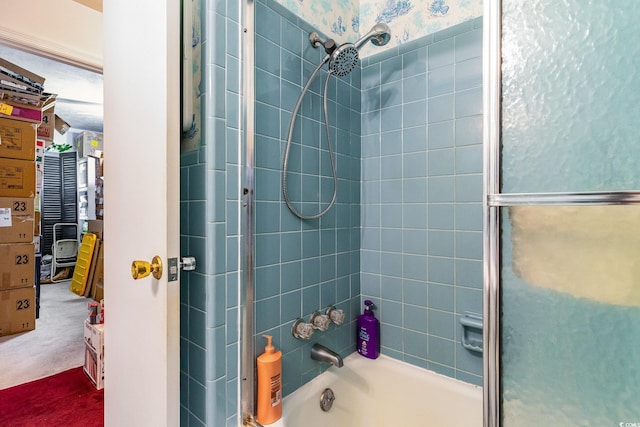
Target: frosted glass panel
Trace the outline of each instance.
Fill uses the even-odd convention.
[[[502,316],[501,320],[502,422],[505,427],[576,426],[616,426],[640,422],[640,268],[640,206],[594,206],[572,207],[544,206],[522,206],[502,209]]]
[[[636,0],[574,1],[542,0],[503,0],[503,29],[502,46],[503,58],[502,151],[503,193],[537,192],[565,192],[640,189],[640,174],[637,169],[637,162],[640,157],[640,35],[640,9]]]

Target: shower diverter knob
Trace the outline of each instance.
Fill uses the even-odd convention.
[[[330,319],[331,321],[337,325],[341,325],[344,321],[345,315],[343,310],[341,309],[336,309],[336,308],[332,306],[327,309],[327,315]]]
[[[317,311],[312,314],[310,321],[314,328],[318,329],[322,331],[326,331],[329,328],[331,321],[326,314],[322,314]]]

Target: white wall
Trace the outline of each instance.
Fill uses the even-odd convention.
[[[101,13],[70,0],[3,0],[2,9],[0,16],[0,42],[38,53],[47,53],[46,56],[57,56],[67,61],[99,72],[102,67],[102,44],[103,30]]]

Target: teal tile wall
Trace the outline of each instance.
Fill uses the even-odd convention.
[[[329,367],[309,359],[312,343],[321,342],[346,357],[355,350],[354,318],[357,314],[360,292],[359,276],[360,178],[360,69],[339,80],[332,78],[329,83],[329,120],[338,176],[337,203],[327,214],[318,220],[300,220],[291,213],[283,202],[281,183],[281,169],[289,124],[293,109],[304,84],[324,55],[324,50],[311,48],[307,34],[314,29],[274,1],[259,0],[255,3],[256,29],[255,48],[256,112],[255,225],[255,333],[256,355],[263,351],[265,344],[262,334],[273,334],[275,346],[283,351],[283,387],[285,396]],[[331,198],[333,187],[322,109],[321,96],[326,75],[324,70],[314,82],[306,95],[296,122],[290,161],[289,191],[298,208],[307,214],[318,212]],[[345,310],[348,320],[341,326],[332,325],[326,333],[317,331],[309,341],[297,340],[290,333],[294,319],[301,317],[308,321],[314,311],[324,309],[331,304]]]
[[[205,0],[193,0],[201,12],[200,38],[202,59],[202,79],[200,100],[202,104],[202,127],[199,131],[199,148],[181,153],[181,254],[195,256],[198,264],[196,271],[181,274],[181,426],[237,426],[238,316],[238,279],[241,275],[238,253],[241,234],[237,225],[243,223],[239,215],[240,189],[242,182],[238,181],[239,161],[239,108],[240,56],[239,45],[240,29],[238,4]]]
[[[362,298],[369,298],[377,303],[381,327],[382,352],[395,358],[468,382],[482,385],[482,357],[463,348],[460,342],[462,331],[458,318],[466,311],[482,314],[482,32],[480,18],[367,58],[362,63],[362,218],[361,273]]]

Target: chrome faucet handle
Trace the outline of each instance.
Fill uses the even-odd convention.
[[[331,323],[330,317],[326,314],[321,314],[318,310],[312,314],[310,321],[314,328],[318,329],[322,331],[326,331],[329,327]]]
[[[304,322],[304,319],[300,318],[293,323],[292,329],[292,334],[295,338],[302,339],[310,339],[310,338],[314,331],[314,328],[312,324]]]
[[[343,324],[345,317],[344,311],[341,309],[337,309],[333,306],[330,306],[327,310],[326,314],[332,322],[336,324],[336,325],[340,325]]]

